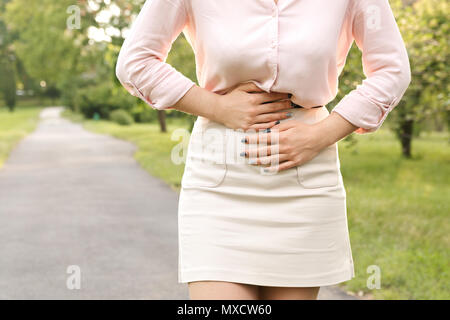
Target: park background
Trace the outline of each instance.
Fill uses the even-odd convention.
[[[349,227],[356,272],[356,278],[344,284],[342,289],[365,297],[377,299],[450,299],[449,254],[449,207],[450,139],[448,130],[450,125],[449,88],[449,28],[450,6],[447,0],[425,0],[411,1],[391,0],[390,2],[409,54],[412,74],[412,82],[400,103],[390,114],[382,128],[374,133],[363,135],[353,134],[339,142],[341,168],[347,190]],[[179,188],[184,165],[175,165],[170,160],[171,148],[179,142],[171,140],[171,132],[179,127],[191,130],[195,117],[173,110],[158,111],[148,107],[145,103],[126,92],[115,77],[115,65],[121,45],[130,25],[143,4],[144,0],[96,0],[82,1],[60,0],[0,0],[0,168],[16,145],[37,127],[40,110],[47,106],[65,106],[64,116],[93,132],[109,135],[132,142],[138,147],[134,157],[145,170],[164,181],[177,192]],[[330,110],[345,95],[364,79],[361,63],[361,53],[354,43],[340,80],[338,97],[326,107]],[[181,33],[173,44],[166,61],[196,82],[194,53]],[[378,265],[382,272],[381,289],[367,289],[367,269],[371,265]],[[78,24],[77,28],[68,28],[68,24]],[[79,22],[75,17],[78,12],[80,16]]]

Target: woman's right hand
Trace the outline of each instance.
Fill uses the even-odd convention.
[[[238,85],[230,91],[223,95],[219,95],[213,120],[223,124],[227,127],[233,129],[242,129],[245,131],[250,129],[259,130],[269,128],[277,124],[277,120],[282,120],[290,117],[293,115],[285,109],[292,109],[290,98],[288,93],[278,93],[276,92],[268,93],[264,91],[251,82],[247,82]]]

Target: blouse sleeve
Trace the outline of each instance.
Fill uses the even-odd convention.
[[[195,83],[166,62],[167,57],[173,43],[186,25],[187,15],[183,0],[147,0],[143,6],[138,16],[132,26],[129,35],[124,42],[120,51],[116,67],[116,76],[124,87],[133,95],[138,97],[155,109],[171,109],[174,104],[184,96]]]
[[[411,73],[408,55],[401,35],[388,0],[354,0],[352,16],[353,22],[352,31],[353,37],[362,54],[363,71],[366,79],[342,99],[332,110],[338,113],[354,125],[359,127],[355,132],[361,134],[376,131],[382,124],[391,110],[398,104],[408,87],[411,80]]]

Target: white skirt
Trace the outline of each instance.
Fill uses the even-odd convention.
[[[273,174],[264,173],[261,166],[248,164],[248,160],[239,155],[246,147],[240,140],[249,133],[231,129],[202,117],[198,117],[194,126],[188,148],[185,170],[182,178],[178,212],[179,262],[178,282],[183,283],[208,280],[233,282],[267,286],[294,287],[307,287],[331,285],[349,280],[355,276],[348,231],[346,208],[346,195],[340,170],[337,143],[325,148],[314,158],[305,164]],[[294,119],[311,124],[321,120],[330,114],[325,107],[307,109],[289,109],[294,117],[282,121]]]

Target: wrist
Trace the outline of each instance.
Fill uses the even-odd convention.
[[[314,125],[316,130],[316,135],[318,136],[320,141],[318,143],[325,147],[335,143],[342,139],[353,132],[358,128],[346,120],[336,112],[331,112],[327,117]]]
[[[214,94],[214,97],[211,106],[209,119],[216,122],[221,123],[222,123],[223,119],[223,112],[224,108],[223,99],[223,95],[218,94]]]
[[[316,143],[319,147],[321,149],[325,148],[337,142],[339,139],[336,135],[336,131],[334,130],[331,122],[329,117],[328,117],[313,125],[314,131],[314,135],[316,138]]]

